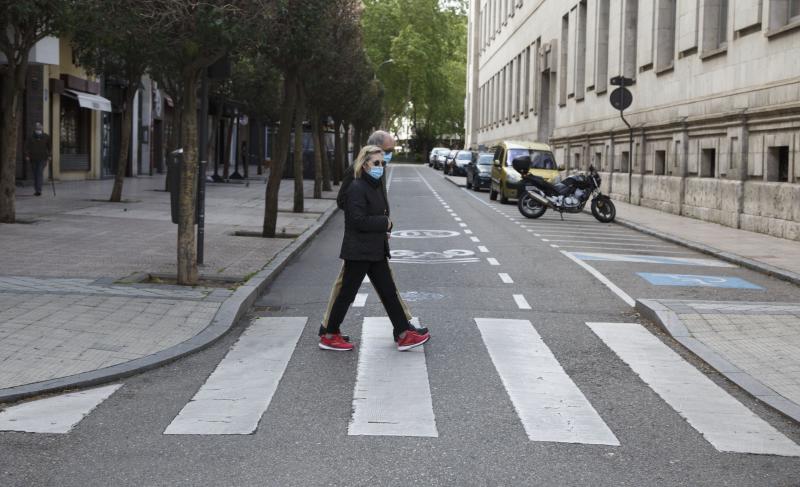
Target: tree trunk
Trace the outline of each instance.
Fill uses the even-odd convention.
[[[112,191],[109,202],[120,202],[122,198],[122,193],[125,175],[129,161],[129,153],[132,130],[132,124],[133,102],[136,92],[135,85],[129,83],[126,94],[122,123],[120,145],[118,157],[118,163]]]
[[[333,171],[334,185],[339,185],[342,178],[342,152],[340,132],[341,123],[339,119],[335,119],[334,138],[334,152]]]
[[[332,191],[331,182],[331,168],[328,156],[324,128],[320,127],[318,130],[318,143],[320,148],[320,152],[322,168],[322,191]],[[317,123],[320,123],[319,119]]]
[[[229,178],[230,161],[230,157],[232,150],[234,123],[233,119],[231,119],[228,129],[226,144],[224,148],[223,155],[224,164],[223,167],[223,173],[222,178],[227,181]]]
[[[2,83],[2,93],[0,97],[0,145],[0,223],[15,223],[15,186],[18,132],[19,99],[24,88],[27,72],[27,54],[22,63],[18,65],[11,59],[7,65],[5,78]]]
[[[266,188],[264,221],[262,231],[262,237],[274,237],[276,228],[278,208],[278,194],[285,163],[288,155],[291,127],[296,95],[296,73],[290,72],[285,74],[284,83],[284,95],[280,113],[280,126],[270,172]]]
[[[304,203],[303,156],[303,132],[304,106],[305,102],[302,84],[298,78],[297,87],[297,98],[295,108],[294,137],[294,197],[293,212],[301,214],[304,210]]]
[[[351,132],[349,123],[347,121],[343,121],[344,130],[343,133],[343,144],[344,162],[343,168],[346,168],[350,166],[350,134]],[[355,157],[355,154],[352,156]]]
[[[198,280],[197,253],[195,238],[195,222],[198,166],[197,99],[196,91],[198,74],[195,70],[185,73],[184,80],[183,112],[185,116],[182,123],[183,157],[183,162],[179,192],[179,212],[177,258],[177,282],[181,285],[195,285]]]
[[[323,180],[323,163],[322,154],[323,148],[320,142],[320,123],[318,109],[312,109],[310,117],[312,126],[312,136],[314,147],[314,183],[313,198],[318,199],[322,198]]]

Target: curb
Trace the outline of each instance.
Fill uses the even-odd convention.
[[[642,317],[656,324],[687,349],[731,381],[758,399],[795,421],[800,423],[800,406],[784,397],[749,374],[732,364],[709,347],[692,336],[688,329],[684,326],[677,314],[656,300],[646,299],[637,299],[635,307]]]
[[[459,183],[452,179],[451,178],[449,175],[443,175],[443,178],[449,182],[457,186],[463,188],[467,186],[465,184],[463,185]]]
[[[286,266],[291,259],[303,250],[322,229],[338,209],[336,205],[328,210],[308,229],[291,244],[278,253],[269,263],[235,291],[230,297],[223,302],[209,325],[192,338],[151,355],[105,368],[31,384],[20,385],[0,390],[0,403],[6,403],[41,394],[93,386],[131,376],[163,365],[210,346],[228,332],[252,305],[258,297]]]
[[[785,270],[754,260],[750,259],[728,252],[721,251],[712,247],[681,238],[634,223],[618,217],[614,220],[621,225],[664,240],[681,245],[696,251],[719,258],[719,259],[793,283],[800,286],[800,274]]]

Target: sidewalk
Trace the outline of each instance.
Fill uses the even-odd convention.
[[[791,303],[759,302],[726,302],[699,300],[672,300],[638,299],[635,307],[643,316],[659,325],[680,343],[722,374],[757,398],[770,405],[800,423],[800,243],[663,212],[616,201],[618,223],[713,256],[790,282],[797,285],[797,300]],[[452,183],[463,187],[466,181],[463,177],[443,176]]]
[[[48,186],[41,197],[33,197],[31,188],[17,188],[17,219],[24,223],[0,226],[0,354],[0,403],[47,391],[97,383],[164,363],[211,343],[229,329],[292,255],[300,250],[335,211],[335,192],[324,193],[322,200],[312,200],[313,181],[305,181],[305,213],[292,213],[293,181],[281,182],[277,231],[286,233],[288,237],[268,239],[234,234],[259,234],[262,225],[265,193],[265,179],[251,179],[248,184],[208,183],[206,192],[205,263],[200,269],[200,277],[206,287],[187,287],[163,284],[151,278],[175,277],[177,226],[171,223],[168,193],[164,192],[164,175],[126,179],[121,203],[107,203],[113,180],[56,183],[56,197]]]
[[[728,302],[697,300],[669,300],[639,299],[636,304],[637,310],[664,329],[679,342],[732,381],[753,395],[796,421],[800,422],[800,243],[663,212],[622,202],[615,201],[619,223],[736,264],[797,284],[797,300],[791,303],[759,302]]]

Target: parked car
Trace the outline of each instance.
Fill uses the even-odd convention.
[[[459,150],[454,157],[449,166],[445,169],[445,173],[456,176],[466,176],[466,168],[467,166],[473,158],[473,152],[468,150]]]
[[[472,189],[476,191],[483,189],[489,189],[491,186],[491,172],[494,153],[484,152],[479,153],[473,153],[474,157],[466,167],[466,185],[467,189]]]
[[[494,147],[494,157],[491,174],[490,199],[495,201],[499,194],[501,203],[507,204],[510,200],[518,197],[517,193],[521,180],[521,176],[512,166],[513,159],[521,155],[529,155],[531,159],[531,173],[540,177],[553,184],[557,183],[560,179],[559,172],[564,170],[563,166],[557,165],[553,154],[549,145],[535,142],[504,141]]]
[[[450,149],[442,147],[437,147],[432,149],[429,155],[429,159],[428,163],[429,167],[433,167],[436,165],[438,157],[446,152],[450,153],[449,152]]]
[[[434,159],[433,164],[433,168],[438,170],[443,168],[445,164],[447,155],[450,153],[450,149],[446,148],[438,148],[436,154],[437,154]]]

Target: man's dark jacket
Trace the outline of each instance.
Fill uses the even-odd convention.
[[[340,254],[340,258],[346,260],[378,262],[390,257],[387,232],[389,225],[388,206],[383,192],[380,188],[380,180],[376,181],[366,174],[359,179],[353,179],[347,188],[345,208],[345,230]]]
[[[337,195],[337,206],[343,211],[346,207],[346,201],[348,188],[354,178],[354,174],[353,165],[350,165],[345,171],[343,175],[339,191]],[[387,208],[387,216],[389,211],[388,197],[386,187],[384,183],[385,176],[378,181],[385,200]]]

